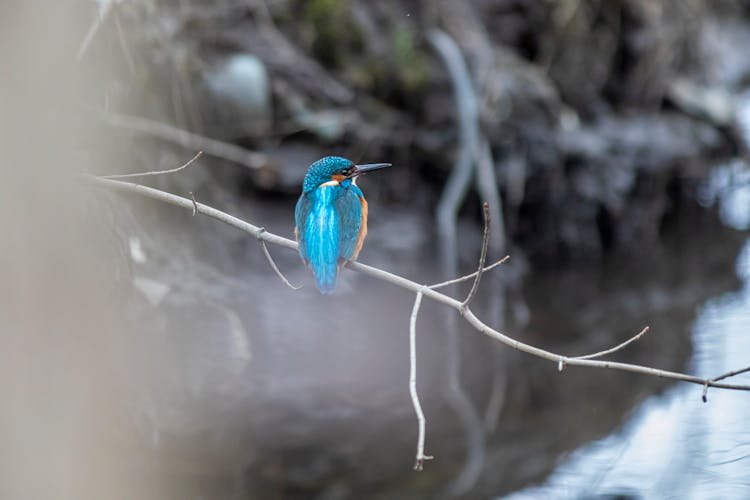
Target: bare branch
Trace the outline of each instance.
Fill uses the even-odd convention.
[[[90,44],[107,18],[115,2],[114,0],[111,0],[102,2],[97,6],[99,10],[96,17],[86,34],[77,52],[76,60],[81,61]]]
[[[426,421],[419,399],[416,386],[416,322],[420,307],[423,295],[423,290],[417,292],[412,312],[410,318],[410,335],[409,339],[410,351],[410,369],[409,386],[411,398],[418,422],[418,436],[417,449],[414,470],[421,471],[425,460],[429,460],[434,458],[433,456],[425,455],[424,450]]]
[[[490,217],[489,204],[485,201],[482,206],[483,210],[484,225],[483,234],[483,238],[478,268],[477,272],[475,274],[475,278],[471,290],[462,304],[462,308],[466,308],[477,293],[479,285],[483,272],[485,264],[489,239]]]
[[[744,368],[728,372],[712,379],[714,381],[718,381],[735,376],[741,374],[748,372],[750,372],[750,366]]]
[[[267,164],[267,158],[264,154],[251,151],[236,145],[196,134],[174,126],[140,117],[123,115],[112,113],[106,113],[102,115],[107,123],[113,126],[119,127],[154,136],[166,141],[171,142],[186,148],[201,150],[210,155],[232,161],[254,169],[260,168]]]
[[[576,356],[575,359],[582,359],[580,360],[592,359],[605,356],[613,353],[625,347],[629,344],[638,340],[650,330],[650,326],[645,326],[639,333],[622,343],[612,348],[592,354],[580,356]]]
[[[483,133],[481,135],[477,146],[476,171],[476,190],[480,195],[489,205],[491,209],[490,214],[490,232],[491,236],[488,246],[492,254],[499,254],[505,251],[506,245],[506,238],[502,202],[495,173],[495,167],[489,142]]]
[[[429,288],[434,290],[436,289],[445,287],[451,285],[467,281],[477,276],[479,270],[472,273],[458,278],[427,286]],[[506,255],[501,259],[488,266],[483,268],[482,272],[486,272],[504,263],[509,260],[510,256]]]
[[[188,194],[190,195],[191,200],[193,203],[193,207],[192,216],[194,217],[197,213],[197,202],[194,194],[191,190]]]
[[[176,168],[165,170],[144,172],[140,173],[106,175],[101,177],[108,179],[121,179],[137,177],[141,177],[175,173],[182,170],[186,168],[196,161],[203,153],[203,151],[198,151],[198,153],[191,159],[187,162],[181,166]]]
[[[732,390],[750,391],[750,385],[733,384],[681,373],[628,363],[569,357],[554,353],[519,341],[490,327],[479,319],[470,308],[465,308],[463,317],[470,325],[483,334],[512,348],[549,361],[574,366],[611,369],[683,381],[699,385]],[[462,307],[462,302],[416,282],[384,270],[355,261],[345,264],[348,268],[413,292],[421,292],[426,297],[459,311]],[[295,241],[276,235],[228,214],[198,202],[197,207],[198,212],[218,220],[243,231],[260,240],[296,251],[298,246]],[[187,210],[193,210],[194,206],[191,200],[146,186],[115,180],[86,176],[91,183],[118,191],[134,193],[180,207]]]
[[[297,242],[263,230],[259,227],[248,223],[228,214],[198,202],[194,204],[192,200],[153,188],[138,184],[123,181],[86,176],[85,179],[94,184],[107,187],[117,191],[135,193],[159,201],[174,205],[190,211],[195,208],[198,213],[211,217],[243,231],[260,240],[297,251]]]
[[[119,16],[115,12],[114,19],[114,23],[120,44],[124,57],[131,74],[136,74],[136,65],[133,58],[132,52],[128,45],[123,28],[120,21]],[[114,3],[120,0],[112,0]]]
[[[264,253],[270,265],[280,279],[290,288],[295,291],[301,289],[303,285],[297,286],[292,285],[283,274],[278,267],[270,254],[265,241],[261,239],[260,242]],[[264,228],[260,228],[262,232],[266,232]]]

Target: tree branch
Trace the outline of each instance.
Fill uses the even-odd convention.
[[[717,381],[721,380],[741,374],[748,372],[750,372],[750,366],[744,368],[728,372],[712,379],[713,381]]]
[[[483,232],[483,238],[479,261],[478,268],[475,274],[475,278],[469,293],[462,304],[462,308],[466,308],[477,293],[480,281],[484,270],[489,240],[490,216],[489,206],[487,202],[484,202],[482,207],[483,211],[484,227]]]
[[[412,402],[418,421],[418,434],[417,449],[415,461],[414,470],[421,471],[425,460],[430,460],[434,458],[433,456],[425,455],[424,451],[426,420],[418,396],[416,384],[416,322],[423,295],[423,290],[417,292],[412,312],[410,318],[410,335],[409,339],[410,351],[410,369],[409,386]]]
[[[286,285],[293,290],[298,290],[302,288],[302,285],[298,286],[293,286],[283,274],[278,267],[270,254],[265,241],[261,239],[260,242],[264,254],[273,270],[282,281]],[[265,228],[259,228],[264,232],[265,232]]]
[[[171,169],[156,171],[151,171],[138,173],[122,174],[118,174],[108,175],[102,176],[102,178],[109,179],[121,179],[139,177],[151,176],[158,175],[175,173],[182,170],[186,168],[196,161],[203,153],[203,151],[199,151],[196,155],[186,163],[179,167]]]
[[[479,319],[470,308],[465,308],[463,318],[475,329],[491,338],[512,348],[557,364],[561,362],[569,366],[575,366],[611,369],[677,380],[704,386],[733,390],[750,391],[750,385],[724,383],[716,380],[665,370],[627,363],[570,357],[548,351],[519,341],[490,327]],[[462,309],[462,302],[435,290],[401,276],[362,263],[349,261],[344,266],[350,269],[416,293],[421,292],[423,296],[459,311]],[[228,214],[203,204],[196,202],[197,212],[211,217],[243,231],[260,240],[296,251],[298,246],[295,241],[276,235]],[[145,186],[116,180],[88,176],[87,178],[92,184],[123,192],[134,193],[192,211],[194,207],[192,200]]]
[[[457,278],[435,284],[427,286],[431,289],[436,289],[445,287],[451,285],[467,281],[475,277],[479,271],[472,272],[473,273]],[[503,264],[509,260],[510,256],[506,255],[501,259],[483,268],[482,272],[486,272],[498,266]]]
[[[78,49],[76,57],[78,61],[82,61],[83,57],[95,36],[98,32],[100,28],[107,18],[115,3],[115,0],[101,2],[99,3],[97,16],[92,23],[83,40]]]
[[[113,113],[102,113],[104,120],[110,125],[154,136],[186,148],[201,150],[207,154],[241,164],[253,169],[262,168],[267,162],[267,158],[264,154],[248,150],[236,145],[200,135],[171,125],[135,116],[130,116]]]
[[[639,333],[622,343],[612,348],[592,354],[574,357],[577,359],[592,359],[605,356],[613,353],[625,347],[631,343],[637,341],[650,330],[650,326],[646,326]]]

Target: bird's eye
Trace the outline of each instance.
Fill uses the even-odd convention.
[[[351,167],[347,167],[349,168],[345,168],[342,172],[342,175],[349,177],[353,172],[353,168]]]

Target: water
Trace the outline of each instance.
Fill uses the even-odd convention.
[[[708,390],[708,404],[701,401],[701,387],[679,383],[663,395],[651,397],[642,404],[620,431],[574,451],[541,486],[505,497],[514,500],[529,498],[574,498],[622,495],[647,498],[748,498],[750,494],[750,398],[746,392]],[[742,290],[712,299],[702,307],[694,328],[694,352],[690,371],[701,376],[716,375],[749,365],[750,338],[750,240],[737,262],[744,284]],[[750,384],[750,375],[736,377],[735,382]]]
[[[664,394],[650,397],[639,406],[619,430],[569,453],[542,484],[504,497],[511,500],[543,498],[664,498],[703,499],[707,498],[740,499],[750,498],[750,393],[709,389],[706,404],[701,399],[702,389],[693,385],[677,383]],[[710,299],[700,307],[692,329],[693,349],[688,371],[703,377],[712,377],[750,365],[750,239],[737,259],[736,268],[743,285],[739,291],[726,293]],[[750,225],[750,186],[744,184],[716,198],[723,221],[739,229],[747,229]],[[733,163],[718,171],[710,181],[713,192],[727,190],[727,176],[747,176],[745,167]],[[750,372],[730,379],[736,383],[750,385]]]

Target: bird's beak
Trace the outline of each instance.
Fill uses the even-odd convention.
[[[390,163],[378,163],[374,164],[356,165],[355,170],[352,176],[357,176],[367,172],[384,168],[392,166]]]

